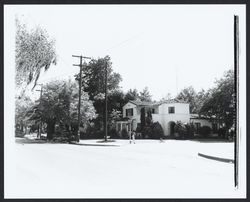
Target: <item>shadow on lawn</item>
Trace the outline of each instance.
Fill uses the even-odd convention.
[[[198,139],[198,138],[196,139],[190,139],[190,141],[205,143],[232,143],[235,141],[231,140],[224,139],[214,138],[202,138]]]
[[[38,144],[47,143],[47,141],[42,139],[31,139],[23,137],[24,138],[16,138],[15,141],[16,143],[23,144]]]

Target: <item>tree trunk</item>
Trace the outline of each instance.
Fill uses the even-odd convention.
[[[55,122],[53,121],[48,121],[47,124],[47,139],[50,140],[53,138],[53,135],[55,131]]]

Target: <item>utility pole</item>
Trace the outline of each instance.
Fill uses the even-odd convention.
[[[83,57],[85,59],[92,59],[89,57],[85,57],[81,55],[80,56],[74,55],[71,56],[74,57],[80,58],[80,63],[79,65],[73,64],[73,66],[79,66],[80,68],[80,72],[79,87],[79,95],[78,110],[78,127],[77,142],[79,142],[80,138],[80,128],[81,118],[80,114],[81,102],[81,93],[82,77],[82,68],[83,66],[82,61]]]
[[[38,128],[38,133],[37,137],[40,138],[41,138],[42,126],[42,119],[40,115],[40,122]],[[41,110],[41,102],[43,90],[43,84],[36,84],[41,86],[41,89],[40,90],[36,90],[36,91],[40,91],[40,101],[39,106]]]
[[[239,16],[235,15],[234,18],[234,60],[235,86],[235,124],[235,130],[234,151],[234,160],[235,180],[234,178],[235,183],[235,187],[238,187],[238,179],[239,173],[238,175],[239,157],[239,119],[238,121],[239,115],[238,107],[239,105],[239,82],[238,78],[239,74]]]
[[[107,69],[108,63],[106,60],[105,69],[105,141],[107,141],[107,123],[108,119],[107,114]]]

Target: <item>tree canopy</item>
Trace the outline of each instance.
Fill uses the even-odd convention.
[[[119,84],[122,79],[120,74],[113,71],[112,66],[111,59],[108,55],[103,58],[93,59],[88,63],[90,64],[85,64],[82,73],[82,85],[84,89],[89,95],[91,100],[93,100],[104,99],[105,87],[105,68],[107,65],[107,88],[109,93],[111,93],[119,89]],[[79,74],[76,75],[76,80],[80,79],[79,78]]]
[[[205,101],[201,109],[200,113],[208,117],[215,118],[223,123],[225,123],[225,127],[228,129],[233,126],[233,125],[235,118],[236,111],[235,110],[235,98],[234,77],[234,71],[232,70],[228,70],[230,71],[225,72],[224,76],[220,79],[215,82],[216,86],[208,91],[208,97]]]
[[[77,123],[78,95],[77,84],[72,82],[58,81],[53,81],[44,86],[44,92],[40,101],[30,111],[30,119],[33,120],[41,119],[43,122],[47,123],[47,128],[48,138],[51,139],[53,135],[56,123],[66,125],[68,126],[74,123]],[[89,100],[89,96],[86,92],[82,92],[81,103],[81,123],[83,124],[96,117],[95,110],[93,106],[92,101]]]
[[[50,66],[52,64],[56,64],[55,40],[50,38],[45,29],[38,27],[30,31],[27,29],[26,25],[21,23],[17,18],[16,20],[16,40],[15,53],[16,75],[16,86],[19,87],[23,85],[25,87],[33,81],[35,86],[40,74],[43,67],[46,71]]]
[[[145,87],[139,94],[139,97],[141,101],[144,101],[149,102],[153,100],[151,99],[152,97],[152,94],[151,96],[148,88],[149,87]]]

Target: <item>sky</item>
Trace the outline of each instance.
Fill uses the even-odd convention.
[[[119,86],[125,91],[135,88],[140,91],[147,86],[154,100],[158,100],[170,93],[173,97],[184,88],[192,85],[196,91],[213,87],[215,79],[221,78],[224,72],[233,68],[233,21],[234,15],[239,15],[241,35],[245,29],[245,5],[239,5],[117,5],[20,5],[12,6],[5,6],[5,14],[13,17],[8,23],[14,23],[14,16],[16,16],[31,29],[38,26],[46,29],[50,37],[56,39],[56,50],[58,57],[58,62],[56,66],[52,66],[47,72],[42,74],[38,82],[43,83],[55,79],[65,79],[72,78],[75,73],[79,72],[79,68],[72,65],[80,62],[71,55],[82,55],[94,58],[110,56],[114,71],[120,73],[123,79]],[[239,43],[244,43],[244,36]]]

